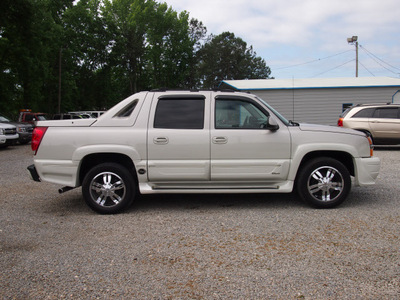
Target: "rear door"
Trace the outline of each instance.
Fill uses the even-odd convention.
[[[370,126],[372,135],[376,140],[389,141],[400,141],[400,122],[399,107],[381,107],[376,109],[372,117],[369,121]]]
[[[210,179],[210,146],[209,117],[210,113],[209,96],[210,92],[202,93],[194,92],[189,94],[185,93],[177,94],[155,93],[149,118],[147,143],[148,147],[148,176],[150,181],[166,182],[177,181],[204,181]]]

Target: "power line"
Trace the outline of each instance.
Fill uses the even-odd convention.
[[[307,62],[302,63],[289,66],[282,67],[276,68],[272,68],[270,69],[276,70],[280,70],[290,68],[296,67],[312,63],[320,61],[331,58],[336,56],[341,55],[345,53],[353,51],[354,50],[348,50],[346,51],[332,55],[322,58],[315,59]]]
[[[365,65],[360,62],[362,61],[359,61],[359,64],[367,71],[373,76],[375,77],[375,76]]]
[[[384,61],[378,57],[361,45],[360,44],[360,48],[372,59],[378,64],[385,69],[394,74],[398,74],[398,71],[397,73],[393,71],[387,67],[382,64],[385,64],[390,67],[396,70],[400,71],[400,68],[398,68]]]
[[[345,65],[351,62],[355,61],[355,59],[353,59],[351,60],[346,62],[340,65],[326,71],[320,73],[316,75],[311,77],[312,78],[314,78],[326,73],[332,71]]]

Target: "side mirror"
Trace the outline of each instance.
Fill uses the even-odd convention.
[[[269,116],[266,122],[263,127],[268,130],[275,131],[279,129],[279,126],[275,119],[273,117]]]

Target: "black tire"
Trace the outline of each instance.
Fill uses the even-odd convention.
[[[332,208],[337,206],[343,202],[349,194],[351,187],[351,181],[350,174],[347,168],[340,162],[338,160],[326,157],[321,157],[308,161],[299,171],[296,184],[298,193],[304,201],[314,207],[321,208]]]
[[[131,205],[136,195],[136,181],[130,172],[126,168],[119,164],[115,163],[103,163],[92,168],[86,175],[82,184],[82,194],[88,206],[95,211],[102,214],[114,214],[122,211]]]

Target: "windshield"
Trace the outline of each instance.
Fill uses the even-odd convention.
[[[265,101],[257,96],[255,97],[268,107],[268,109],[272,111],[285,125],[289,126],[292,123],[289,121],[284,117],[277,111],[273,108]]]
[[[9,120],[5,117],[1,115],[0,116],[0,122],[8,122],[11,120]]]

